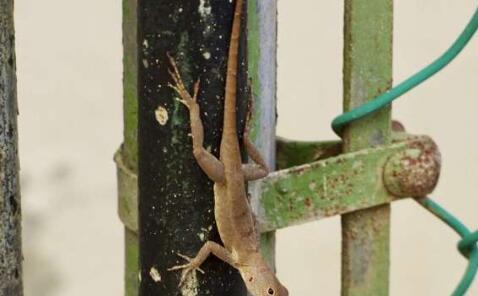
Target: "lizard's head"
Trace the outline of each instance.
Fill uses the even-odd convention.
[[[248,265],[247,267],[241,269],[241,275],[245,283],[248,290],[252,295],[257,296],[287,296],[289,295],[288,291],[279,281],[274,274],[265,263],[256,264],[260,262],[255,262],[255,264]]]

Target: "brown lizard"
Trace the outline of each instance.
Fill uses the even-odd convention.
[[[239,38],[240,34],[242,9],[244,0],[236,0],[228,59],[225,93],[223,132],[220,147],[220,155],[219,160],[203,147],[204,132],[197,100],[199,88],[199,79],[194,85],[194,92],[192,96],[187,90],[182,80],[177,66],[173,58],[169,56],[172,67],[171,76],[174,82],[171,86],[178,94],[182,103],[189,108],[193,146],[193,153],[200,167],[214,183],[215,209],[215,217],[218,230],[224,246],[211,241],[206,242],[194,259],[183,256],[189,263],[172,267],[170,270],[184,269],[181,279],[180,286],[189,273],[198,269],[211,253],[225,262],[238,269],[249,291],[255,296],[288,296],[288,291],[278,280],[267,264],[260,251],[254,217],[247,196],[245,182],[259,179],[268,175],[268,167],[259,152],[248,137],[248,128],[245,129],[243,140],[248,155],[256,163],[252,164],[242,164],[239,142],[237,134],[236,119],[237,77]]]

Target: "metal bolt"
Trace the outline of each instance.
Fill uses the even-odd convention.
[[[421,197],[425,196],[433,191],[438,181],[441,167],[441,157],[437,146],[431,138],[427,137],[417,137],[416,141],[411,141],[407,150],[398,153],[390,157],[387,162],[384,169],[384,182],[385,186],[390,193],[399,197]]]

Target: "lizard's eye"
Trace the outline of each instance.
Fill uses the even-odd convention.
[[[251,282],[254,280],[253,276],[252,278],[251,276],[248,281]]]
[[[269,288],[268,291],[268,295],[275,295],[275,293],[273,289],[271,288]]]

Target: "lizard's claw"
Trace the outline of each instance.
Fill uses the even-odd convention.
[[[178,256],[184,259],[188,262],[187,264],[179,265],[174,266],[170,268],[168,268],[168,271],[183,270],[181,278],[179,284],[181,287],[187,277],[190,273],[197,270],[203,274],[205,273],[198,265],[195,261],[195,260],[185,255],[178,253],[177,254]]]
[[[200,81],[199,79],[195,82],[194,87],[194,93],[192,97],[188,91],[187,91],[178,69],[177,65],[173,57],[168,53],[168,56],[172,69],[167,70],[175,84],[167,84],[181,97],[177,100],[189,108],[196,103],[199,91],[199,85]]]
[[[176,100],[184,105],[189,108],[189,102],[185,100],[178,97],[176,97]]]

